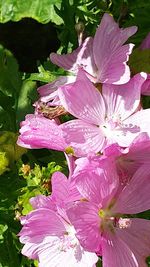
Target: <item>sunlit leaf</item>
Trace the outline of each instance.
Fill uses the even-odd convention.
[[[14,21],[18,21],[22,19],[23,18],[32,18],[42,23],[47,23],[50,21],[54,22],[57,24],[61,24],[62,22],[61,18],[56,14],[54,8],[54,4],[58,6],[61,2],[61,0],[34,0],[35,1],[29,0],[21,0],[23,1],[17,0],[4,0],[6,1],[1,0],[0,5],[0,23],[4,23],[10,20]]]

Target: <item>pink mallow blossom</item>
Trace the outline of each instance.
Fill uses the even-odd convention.
[[[126,85],[113,85],[103,84],[102,89],[102,93],[95,87],[87,77],[82,70],[79,70],[77,79],[75,83],[66,85],[59,89],[59,95],[62,105],[70,113],[78,119],[72,120],[61,125],[62,130],[64,133],[64,137],[67,144],[73,148],[76,156],[85,156],[89,153],[96,153],[102,151],[108,144],[117,143],[122,147],[128,147],[134,139],[137,136],[142,132],[146,132],[150,134],[149,120],[150,114],[150,109],[142,110],[140,103],[140,99],[141,87],[146,78],[146,73],[136,74]]]
[[[74,201],[80,199],[80,195],[74,183],[69,180],[60,172],[55,172],[52,177],[52,195],[47,197],[42,195],[40,195],[31,199],[31,203],[35,210],[29,213],[28,215],[21,218],[21,222],[23,227],[19,234],[20,238],[20,242],[24,244],[24,246],[22,250],[22,254],[32,259],[37,259],[39,262],[39,267],[51,267],[49,266],[58,267],[95,267],[98,260],[98,258],[96,254],[92,252],[89,252],[83,249],[75,235],[75,231],[74,227],[70,222],[66,214],[65,209],[70,204]]]
[[[53,52],[50,56],[51,61],[55,64],[65,69],[74,73],[76,73],[81,66],[92,81],[96,83],[98,82],[112,84],[123,84],[129,81],[130,77],[130,69],[126,63],[132,51],[133,44],[124,44],[130,36],[132,36],[137,31],[137,27],[133,26],[125,29],[120,29],[118,25],[114,20],[112,16],[106,13],[105,13],[98,28],[97,29],[94,38],[90,37],[86,38],[84,42],[75,50],[71,53],[66,55],[60,55]]]
[[[37,259],[39,262],[39,267],[50,267],[48,266],[59,267],[94,267],[98,259],[95,253],[89,252],[83,249],[75,235],[75,231],[73,226],[68,222],[52,210],[45,208],[40,208],[32,212],[24,218],[22,219],[23,229],[19,232],[20,238],[20,242],[25,244],[22,250],[22,254],[32,259]]]
[[[116,174],[112,171],[110,176],[110,170],[106,171],[105,169],[98,174],[89,172],[87,168],[87,173],[79,173],[76,177],[76,184],[83,197],[83,201],[79,201],[73,204],[73,205],[67,212],[68,216],[76,231],[76,236],[85,250],[96,252],[99,255],[101,255],[103,260],[103,267],[147,267],[146,259],[150,254],[150,221],[145,219],[131,218],[126,215],[131,214],[136,214],[144,211],[150,208],[150,200],[149,196],[150,186],[150,167],[147,165],[142,165],[135,173],[127,185],[120,191],[120,187],[116,180]]]

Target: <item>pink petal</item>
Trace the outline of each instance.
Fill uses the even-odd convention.
[[[135,138],[129,147],[124,150],[122,156],[121,154],[117,161],[119,167],[129,174],[128,175],[131,177],[132,177],[135,172],[141,165],[146,163],[149,164],[150,158],[150,139],[146,133],[142,133],[136,138]]]
[[[117,51],[113,54],[111,58],[111,62],[108,60],[105,65],[103,65],[102,69],[99,69],[98,75],[97,79],[103,83],[114,84],[118,85],[127,83],[129,81],[130,77],[130,71],[129,67],[126,63],[128,60],[133,48],[133,45],[131,44],[127,44],[129,45],[125,45],[117,49]]]
[[[25,222],[21,231],[19,232],[20,240],[21,243],[30,242],[34,241],[35,242],[41,242],[41,240],[43,240],[45,236],[50,235],[54,235],[58,236],[65,232],[65,228],[63,224],[55,212],[49,209],[45,208],[40,208],[40,209],[30,212],[25,218]]]
[[[80,202],[79,204],[75,205],[68,210],[67,213],[69,218],[71,222],[74,226],[76,231],[76,235],[84,249],[95,252],[100,250],[101,244],[100,222],[100,219],[98,215],[98,206],[94,204],[92,204],[88,202]]]
[[[68,176],[69,180],[72,176],[75,168],[75,161],[76,157],[75,157],[72,155],[71,155],[64,153],[66,158],[67,163],[69,171],[69,178]]]
[[[143,83],[141,90],[141,94],[144,95],[150,95],[150,74],[148,74],[147,77],[146,81]]]
[[[82,70],[79,70],[76,82],[72,84],[67,85],[58,90],[61,103],[69,113],[70,113],[76,117],[90,123],[98,125],[102,122],[104,121],[105,113],[105,105],[102,97],[98,90],[95,88],[91,82],[86,76]]]
[[[133,78],[131,78],[129,82],[123,85],[110,85],[104,84],[102,93],[106,103],[107,107],[107,115],[108,119],[112,117],[122,121],[129,117],[134,112],[135,112],[138,107],[140,103],[141,89],[141,87],[144,82],[146,78],[146,73],[136,74]]]
[[[139,266],[134,254],[133,253],[127,245],[128,244],[124,243],[118,235],[114,233],[107,233],[103,238],[102,245],[103,267],[126,267],[124,266],[131,267],[146,267],[144,266]]]
[[[127,40],[131,36],[137,31],[137,27],[131,27],[124,29],[120,29],[118,25],[114,20],[113,17],[106,13],[103,17],[95,35],[93,45],[94,56],[95,62],[98,68],[98,81],[110,83],[119,84],[128,82],[130,75],[129,69],[126,63],[134,45],[128,45],[122,46]]]
[[[60,127],[52,120],[36,115],[32,114],[28,115],[27,114],[25,121],[23,122],[22,123],[20,131],[20,135],[17,142],[18,145],[29,148],[45,148],[58,150],[63,151],[66,146]]]
[[[55,199],[55,201],[57,205],[61,205],[62,203],[66,204],[65,203],[73,202],[80,199],[81,197],[81,196],[78,191],[75,183],[67,178],[63,173],[59,172],[55,172],[52,177],[52,194],[51,196],[54,201]]]
[[[136,172],[130,181],[126,186],[119,196],[116,203],[113,208],[114,212],[125,214],[134,214],[142,212],[146,210],[150,209],[150,200],[149,196],[150,188],[150,168],[148,164],[145,164],[140,167]]]
[[[142,42],[140,46],[141,51],[142,50],[146,49],[150,49],[150,31]]]
[[[41,195],[37,195],[36,197],[32,197],[30,200],[30,202],[32,206],[34,209],[45,208],[53,210],[55,210],[55,206],[51,198],[47,196]]]
[[[52,184],[52,197],[55,198],[56,201],[60,202],[64,200],[65,200],[66,195],[68,195],[68,183],[69,185],[67,178],[63,173],[59,172],[55,172],[52,176],[51,180]]]
[[[148,134],[149,137],[150,135],[150,126],[149,121],[150,113],[150,109],[144,109],[146,110],[141,110],[135,113],[125,120],[124,121],[125,128],[124,131],[124,138],[125,136],[130,139],[128,141],[131,143],[140,133],[144,132]],[[129,130],[126,130],[127,129]]]
[[[106,203],[108,203],[109,200],[113,198],[113,197],[116,192],[118,185],[118,176],[114,167],[114,166],[109,159],[104,160],[102,166],[103,167],[91,168],[90,171],[87,165],[85,169],[80,170],[80,173],[75,175],[75,182],[78,189],[82,196],[86,199],[104,207]]]
[[[129,227],[120,229],[117,229],[117,235],[121,240],[122,238],[123,242],[127,244],[127,245],[134,254],[138,262],[138,266],[141,267],[147,267],[147,265],[145,261],[146,259],[150,254],[150,222],[149,220],[141,219],[130,219],[130,223]]]
[[[61,125],[61,128],[64,134],[64,138],[66,143],[73,148],[74,152],[77,157],[84,156],[91,152],[95,153],[99,152],[102,148],[105,140],[104,135],[100,128],[96,126],[92,125],[80,120],[72,120]]]
[[[53,100],[53,102],[51,102],[51,106],[53,104],[59,104],[60,106],[59,96],[58,98],[58,93],[57,89],[61,86],[65,84],[67,84],[75,81],[75,76],[60,76],[58,79],[48,84],[41,86],[37,89],[39,94],[40,94],[40,101],[44,102],[45,103]],[[57,99],[57,103],[56,101]]]
[[[117,129],[116,127],[112,133],[112,142],[115,143],[115,142],[117,143],[122,147],[128,147],[138,135],[142,133],[147,133],[149,137],[150,135],[149,119],[150,113],[150,109],[144,109],[146,110],[141,110],[133,114],[128,118],[124,120],[121,127]]]
[[[93,38],[91,37],[89,37],[85,39],[85,40],[80,47],[79,47],[71,53],[69,54],[64,55],[60,55],[55,53],[51,53],[50,58],[51,61],[55,64],[67,70],[71,71],[75,73],[78,71],[79,67],[83,67],[84,70],[93,76],[96,70],[96,68],[93,56]]]

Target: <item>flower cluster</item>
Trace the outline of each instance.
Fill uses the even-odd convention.
[[[38,89],[41,98],[35,103],[35,114],[29,114],[22,123],[18,140],[19,145],[28,148],[46,148],[65,152],[68,163],[69,173],[68,178],[60,172],[55,172],[52,177],[52,192],[50,196],[38,195],[30,200],[34,210],[20,219],[23,227],[19,234],[20,242],[24,244],[22,253],[32,259],[38,259],[40,267],[95,267],[100,256],[102,257],[103,267],[146,267],[146,259],[150,254],[150,221],[139,218],[137,214],[150,209],[150,200],[149,196],[150,188],[150,109],[143,109],[140,99],[142,94],[148,94],[149,78],[146,73],[139,73],[132,77],[127,62],[132,51],[134,44],[126,44],[127,39],[138,30],[135,26],[124,29],[120,29],[118,25],[109,14],[104,14],[95,36],[86,38],[78,48],[70,54],[60,55],[53,53],[50,56],[51,61],[69,72],[69,76],[61,77],[49,84],[42,86]],[[73,119],[63,123],[58,119],[66,113],[72,115]],[[149,38],[141,44],[141,49],[147,48]]]

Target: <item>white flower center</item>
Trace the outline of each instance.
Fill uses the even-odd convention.
[[[119,115],[117,116],[113,115],[115,116],[110,117],[112,118],[107,118],[106,117],[105,122],[102,126],[101,124],[101,128],[103,131],[105,136],[110,137],[113,135],[114,131],[119,130],[121,130],[122,124],[121,119]]]
[[[69,226],[71,227],[67,227],[67,230],[65,234],[64,232],[64,236],[61,237],[61,239],[60,250],[65,252],[70,249],[76,248],[78,246],[79,242],[77,239],[75,235],[75,230],[73,226]]]

